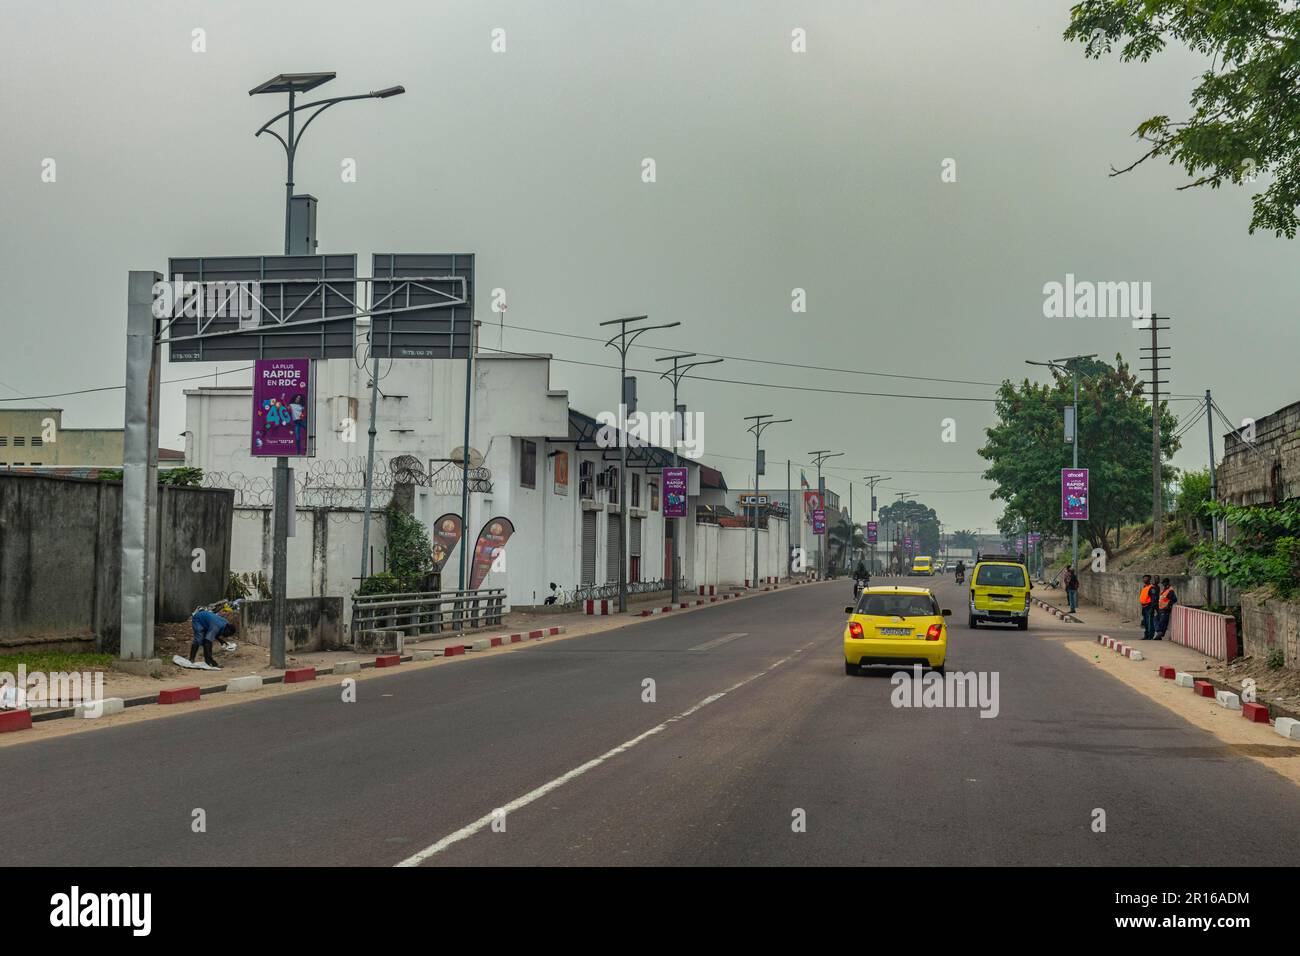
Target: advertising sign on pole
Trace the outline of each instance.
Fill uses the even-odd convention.
[[[866,533],[867,541],[873,544],[877,542],[878,538],[878,522],[872,521],[867,523],[866,528]]]
[[[688,468],[683,467],[667,467],[662,470],[663,492],[663,517],[668,518],[685,518],[687,514]]]
[[[1089,492],[1089,473],[1087,468],[1073,469],[1061,469],[1061,520],[1089,520],[1088,496]]]
[[[824,534],[826,530],[825,515],[824,509],[819,508],[812,511],[812,523],[813,533],[817,535]]]
[[[253,410],[251,434],[251,455],[257,457],[302,457],[308,454],[308,419],[311,406],[309,392],[310,360],[303,358],[288,359],[254,360]]]

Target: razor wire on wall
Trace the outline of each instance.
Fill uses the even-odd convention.
[[[366,463],[365,458],[311,460],[294,469],[296,506],[300,508],[323,508],[362,511],[365,505]],[[437,496],[461,496],[463,484],[461,466],[444,462],[430,472],[412,455],[399,455],[386,461],[376,460],[371,507],[376,511],[384,509],[391,503],[394,490],[401,485],[427,487]],[[272,475],[249,475],[235,471],[204,471],[202,487],[229,489],[235,491],[235,507],[240,508],[270,508],[275,500]],[[491,469],[479,467],[468,469],[469,491],[473,493],[491,493]]]

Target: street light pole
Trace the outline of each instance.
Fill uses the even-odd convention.
[[[869,521],[875,522],[876,516],[876,499],[875,488],[877,483],[882,483],[892,479],[888,478],[882,478],[876,474],[871,476],[864,476],[863,480],[869,483],[870,491],[869,490],[870,498],[869,504],[870,508],[870,517]],[[871,541],[871,557],[870,570],[874,570],[874,565],[876,554],[876,541]]]
[[[1071,440],[1073,455],[1073,469],[1078,470],[1078,451],[1080,432],[1080,424],[1078,410],[1079,384],[1078,361],[1097,357],[1095,353],[1087,355],[1079,355],[1042,362],[1026,360],[1026,364],[1045,366],[1071,374],[1073,381],[1073,403],[1072,407],[1073,429]],[[1072,569],[1078,574],[1078,519],[1071,521],[1072,535]],[[1028,525],[1026,516],[1026,551],[1028,551]]]
[[[618,502],[619,506],[619,578],[618,612],[627,612],[627,556],[628,504],[626,497],[627,443],[626,426],[626,354],[639,335],[651,330],[675,327],[682,324],[678,321],[634,328],[629,335],[628,324],[647,320],[648,316],[642,315],[603,321],[599,326],[619,325],[619,332],[603,344],[618,349],[620,356],[620,389],[618,407],[620,413],[618,427],[620,458]]]
[[[829,458],[843,456],[844,452],[832,452],[828,450],[818,450],[807,453],[812,456],[817,468],[818,482],[818,493],[824,514],[825,504],[825,490],[822,475],[822,463]],[[825,569],[825,547],[827,534],[824,527],[818,546],[818,578],[824,577]]]
[[[689,370],[697,366],[720,363],[725,359],[719,358],[701,360],[680,365],[681,360],[695,357],[698,353],[682,353],[658,358],[654,361],[672,361],[672,368],[661,374],[660,378],[670,380],[673,389],[672,418],[674,425],[674,433],[672,438],[674,467],[680,467],[680,458],[678,450],[684,425],[682,416],[679,412],[678,395],[680,381]],[[675,607],[680,601],[679,584],[680,575],[678,551],[679,546],[678,533],[679,529],[678,518],[666,519],[671,522],[673,549],[671,571],[672,576],[671,591],[671,602]]]
[[[298,93],[305,93],[335,78],[333,71],[301,74],[280,74],[250,90],[249,95],[288,93],[288,109],[271,118],[256,131],[255,138],[266,132],[280,142],[286,153],[286,173],[283,247],[286,257],[299,251],[309,255],[313,249],[293,250],[291,232],[295,157],[301,138],[312,121],[331,105],[350,100],[372,98],[386,98],[404,93],[404,87],[398,86],[363,94],[330,98],[299,105],[296,99]],[[285,639],[287,608],[287,556],[288,514],[291,478],[287,456],[277,456],[273,478],[275,519],[273,531],[272,578],[272,599],[270,629],[270,665],[280,670],[285,667]],[[375,439],[374,402],[372,397],[367,480],[367,504],[363,527],[362,580],[365,576],[369,528],[369,504]],[[270,127],[283,118],[287,118],[287,137],[283,137]],[[308,109],[315,110],[300,127],[296,128],[296,112]]]
[[[773,424],[791,422],[793,419],[773,419],[771,414],[746,416],[744,420],[750,420],[755,423],[747,429],[755,434],[755,479],[753,513],[753,536],[754,546],[752,586],[756,588],[758,584],[758,519],[760,476],[760,437],[765,428]]]

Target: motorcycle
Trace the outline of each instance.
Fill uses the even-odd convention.
[[[869,583],[869,579],[855,578],[854,581],[853,596],[855,600],[859,597],[861,593]]]
[[[963,570],[959,570],[955,572],[955,581],[958,585],[964,583],[965,574]]]

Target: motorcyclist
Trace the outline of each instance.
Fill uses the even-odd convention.
[[[955,579],[956,583],[963,583],[965,575],[965,566],[964,561],[960,560],[956,563],[955,574]]]

